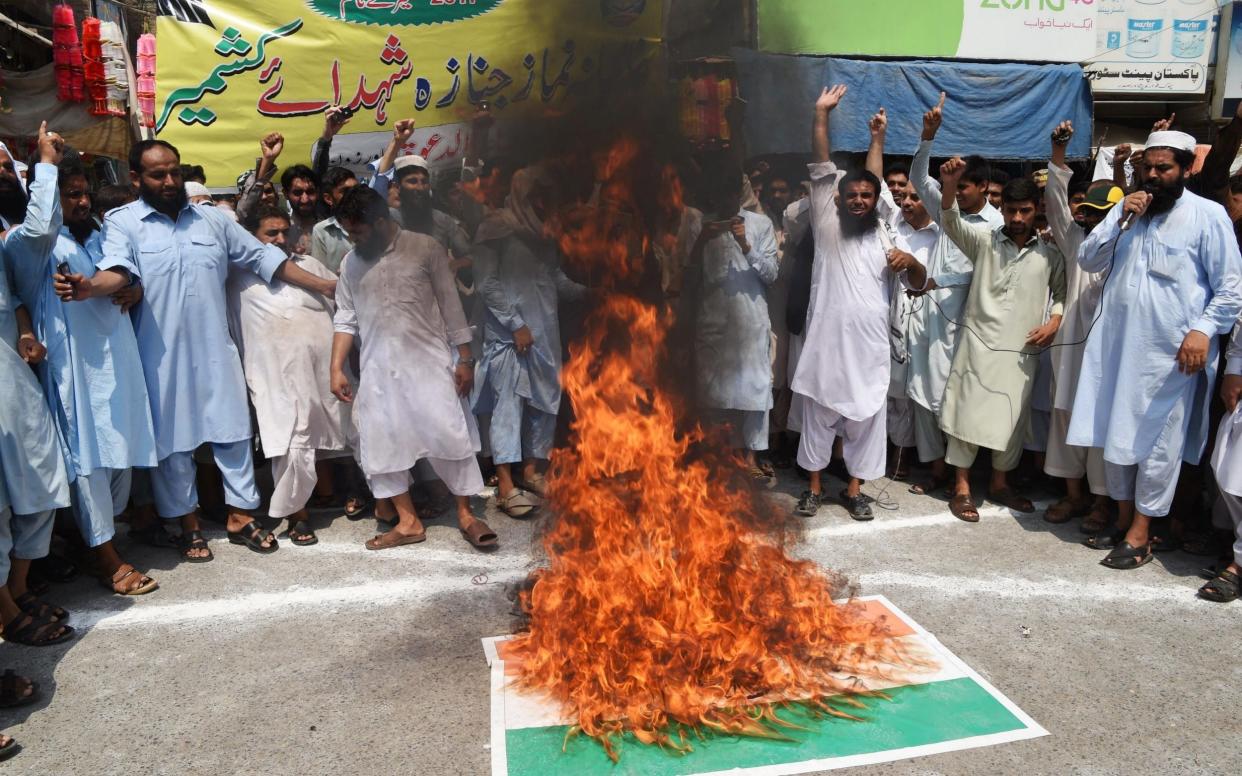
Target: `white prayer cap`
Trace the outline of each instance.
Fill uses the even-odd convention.
[[[403,155],[394,161],[394,170],[399,171],[405,168],[410,167],[420,168],[429,172],[429,167],[427,162],[421,155]]]
[[[1170,148],[1194,153],[1197,145],[1195,138],[1187,133],[1176,131],[1157,131],[1151,133],[1145,144],[1146,148]]]
[[[185,192],[188,198],[203,196],[210,198],[211,194],[210,190],[203,184],[193,181],[189,181],[184,184]]]

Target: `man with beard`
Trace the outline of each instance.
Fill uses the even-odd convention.
[[[230,329],[240,352],[244,374],[256,416],[263,453],[272,460],[274,487],[267,515],[288,520],[287,537],[297,547],[318,543],[305,508],[318,482],[316,462],[350,455],[352,430],[347,407],[334,399],[330,390],[330,364],[334,309],[331,299],[278,280],[268,283],[252,273],[230,273],[227,286]],[[260,243],[276,246],[303,270],[329,281],[336,275],[312,257],[289,253],[287,238],[291,219],[280,209],[270,208],[259,212],[254,233]]]
[[[281,177],[281,186],[291,213],[289,237],[291,251],[299,256],[309,254],[312,232],[317,223],[328,215],[325,207],[321,204],[319,192],[319,178],[308,166],[299,164],[286,170]]]
[[[920,461],[931,464],[930,480],[911,486],[910,492],[927,495],[944,487],[952,481],[944,462],[945,441],[939,420],[946,383],[963,330],[957,324],[961,322],[974,268],[959,246],[942,230],[927,269],[930,278],[927,295],[912,317],[909,325],[910,357],[907,388],[914,405],[915,434]],[[961,219],[968,223],[996,228],[1004,224],[1001,215],[987,200],[987,183],[991,175],[989,165],[977,157],[972,157],[958,185],[956,195]],[[940,217],[941,185],[931,178],[929,166],[934,139],[942,122],[946,96],[941,92],[939,103],[924,114],[922,139],[911,166],[911,185],[938,224]]]
[[[229,541],[265,555],[277,551],[277,541],[248,514],[261,504],[254,482],[250,423],[244,379],[236,347],[228,335],[225,282],[230,269],[254,272],[268,282],[274,277],[324,295],[335,293],[335,283],[303,271],[276,247],[261,244],[218,208],[187,203],[176,148],[161,140],[146,140],[132,146],[129,161],[132,182],[138,187],[141,199],[110,212],[104,221],[102,268],[91,277],[77,271],[57,279],[54,289],[63,300],[82,300],[111,294],[131,284],[142,284],[145,296],[135,308],[134,327],[151,406],[159,462],[151,477],[158,514],[166,520],[180,520],[182,558],[190,562],[209,562],[213,557],[198,523],[194,451],[208,442],[224,480]],[[159,527],[149,532],[150,541],[159,544],[168,541]]]
[[[25,189],[18,173],[16,160],[4,144],[0,142],[0,236],[25,219],[27,200]]]
[[[64,449],[78,527],[87,545],[93,549],[101,580],[118,595],[140,595],[156,589],[156,583],[122,560],[114,547],[115,519],[129,502],[131,467],[153,468],[157,462],[151,411],[133,328],[125,308],[104,297],[73,305],[62,302],[53,289],[54,278],[64,272],[93,277],[97,267],[108,269],[115,265],[104,260],[101,237],[91,213],[91,197],[86,171],[78,159],[66,160],[64,144],[57,134],[48,132],[44,123],[39,136],[40,162],[35,165],[26,220],[6,235],[5,252],[17,295],[31,312],[38,335],[49,351],[38,373]]]
[[[443,245],[457,264],[470,255],[470,242],[452,216],[434,208],[433,203],[430,169],[424,157],[412,154],[400,154],[413,132],[416,124],[411,118],[396,122],[392,139],[375,166],[376,172],[370,183],[371,187],[383,196],[388,197],[392,186],[396,186],[399,206],[393,215],[403,229],[431,236]]]
[[[1127,533],[1101,564],[1120,570],[1144,566],[1152,557],[1153,520],[1169,514],[1182,460],[1197,464],[1206,446],[1209,396],[1217,368],[1218,336],[1228,333],[1242,310],[1242,259],[1225,208],[1184,189],[1194,158],[1195,140],[1177,131],[1156,131],[1148,139],[1143,156],[1143,189],[1128,196],[1087,238],[1079,251],[1079,264],[1086,273],[1108,271],[1097,322],[1085,350],[1068,432],[1068,444],[1102,448],[1109,495],[1119,502],[1117,525]],[[1121,229],[1123,216],[1133,212],[1132,229]]]
[[[484,488],[477,460],[478,438],[465,400],[474,383],[474,359],[469,348],[472,336],[459,300],[444,247],[428,236],[402,230],[391,217],[383,198],[370,188],[355,187],[346,193],[337,209],[337,219],[352,238],[354,249],[343,262],[337,294],[331,373],[332,392],[343,402],[352,403],[359,434],[360,463],[376,499],[391,499],[399,520],[394,528],[367,541],[367,549],[381,550],[425,541],[426,535],[409,494],[412,467],[424,458],[456,498],[459,527],[464,538],[479,550],[497,546],[496,534],[470,511],[469,498]],[[344,371],[355,338],[361,336],[361,373],[356,393]]]
[[[1075,211],[1070,190],[1073,173],[1065,164],[1066,148],[1073,136],[1072,122],[1064,121],[1052,132],[1052,158],[1049,165],[1049,180],[1045,189],[1047,221],[1054,240],[1064,257],[1075,257],[1066,263],[1066,297],[1064,315],[1052,348],[1053,402],[1045,466],[1047,474],[1065,479],[1067,495],[1046,511],[1045,520],[1052,523],[1063,523],[1077,517],[1090,516],[1084,527],[1093,532],[1101,529],[1107,517],[1107,493],[1102,450],[1069,446],[1066,441],[1086,338],[1095,319],[1105,273],[1086,273],[1075,260],[1085,238],[1124,196],[1120,189],[1112,186],[1095,189]],[[1090,492],[1084,492],[1083,483],[1084,475]]]
[[[949,437],[945,462],[957,469],[950,509],[955,516],[967,522],[977,522],[980,515],[970,495],[969,473],[980,446],[993,451],[989,500],[1022,512],[1032,512],[1033,504],[1010,489],[1006,474],[1018,465],[1027,429],[1031,397],[1040,350],[1050,345],[1060,325],[1065,294],[1064,261],[1059,249],[1037,237],[1034,227],[1039,197],[1037,186],[1027,178],[1010,180],[1003,192],[1004,227],[990,227],[965,223],[953,194],[968,165],[957,157],[942,165],[941,226],[975,268],[961,324],[966,331],[954,357],[941,408],[941,427]]]
[[[901,294],[903,284],[921,289],[926,283],[925,270],[888,225],[896,206],[876,175],[866,170],[844,174],[830,161],[829,117],[847,91],[845,85],[825,88],[815,104],[812,144],[813,161],[808,167],[812,180],[810,218],[815,250],[804,343],[791,389],[801,396],[801,437],[797,462],[810,473],[809,490],[802,494],[795,512],[803,516],[815,516],[822,501],[821,471],[830,464],[835,438],[842,437],[844,458],[851,480],[838,497],[856,520],[872,520],[869,499],[861,494],[862,481],[883,477],[886,463],[886,401],[890,380],[890,315],[895,295]]]

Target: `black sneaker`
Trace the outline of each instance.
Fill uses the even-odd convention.
[[[805,517],[812,517],[817,514],[821,503],[821,496],[808,490],[803,493],[800,498],[794,511],[794,514]]]

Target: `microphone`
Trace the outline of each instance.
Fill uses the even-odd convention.
[[[1120,226],[1120,231],[1124,233],[1132,227],[1137,217],[1136,213],[1132,211],[1124,214]],[[1140,190],[1154,197],[1158,188],[1149,182],[1143,184]]]

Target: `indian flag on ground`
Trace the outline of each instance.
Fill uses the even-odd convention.
[[[551,702],[514,689],[504,661],[506,636],[482,640],[491,669],[492,776],[603,776],[713,776],[725,773],[780,776],[878,763],[950,751],[993,745],[1048,735],[1043,728],[883,596],[859,598],[867,618],[886,618],[891,638],[905,641],[911,651],[931,657],[934,664],[902,684],[880,687],[890,698],[864,698],[865,710],[852,710],[863,722],[811,715],[795,705],[778,711],[782,718],[802,728],[788,731],[791,741],[717,735],[693,741],[694,751],[684,756],[643,744],[628,736],[621,742],[621,761],[614,765],[597,742],[582,735],[565,740],[571,724]]]

